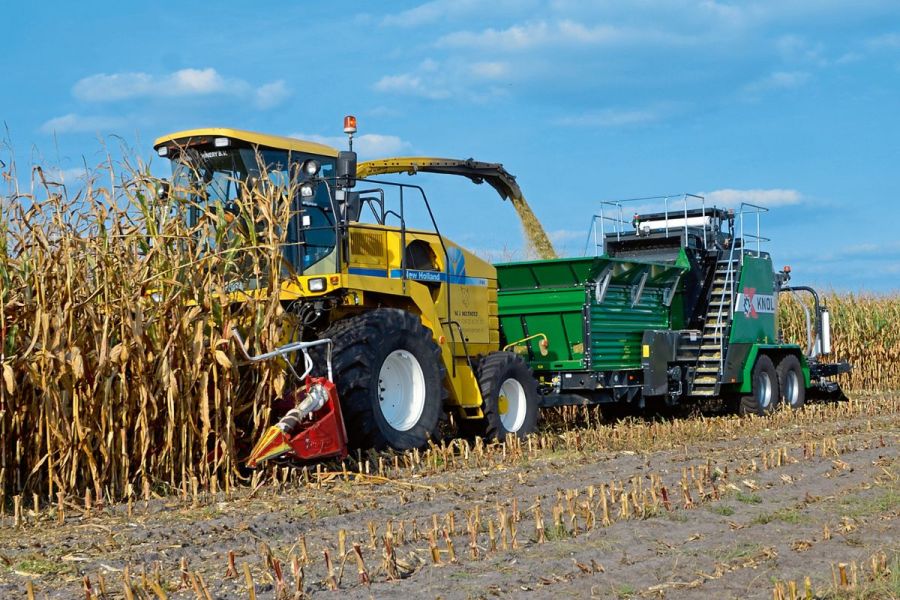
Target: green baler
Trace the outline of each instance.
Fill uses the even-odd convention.
[[[775,273],[768,253],[743,247],[743,239],[734,235],[735,211],[704,207],[679,214],[653,213],[633,218],[634,232],[607,233],[602,256],[520,262],[497,265],[500,330],[508,349],[524,357],[537,378],[543,406],[619,402],[643,404],[650,399],[673,404],[685,399],[718,396],[734,402],[744,412],[765,413],[782,401],[796,408],[804,403],[806,389],[813,385],[833,391],[837,386],[826,378],[850,368],[845,364],[824,364],[822,342],[828,340],[827,312],[812,289],[786,287],[790,271]],[[780,341],[775,317],[779,291],[812,291],[817,345],[811,342],[807,349]]]

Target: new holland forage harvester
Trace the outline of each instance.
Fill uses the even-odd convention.
[[[172,160],[174,189],[191,197],[187,219],[197,221],[199,206],[216,216],[254,181],[289,181],[295,185],[279,187],[292,212],[281,254],[296,274],[282,284],[279,298],[301,325],[296,340],[258,357],[249,357],[237,331],[235,340],[250,362],[301,355],[297,387],[287,396],[293,406],[259,440],[248,459],[251,466],[268,459],[308,461],[347,456],[348,446],[403,449],[420,447],[438,435],[442,416],[450,411],[464,434],[500,438],[533,432],[542,406],[607,403],[642,406],[647,402],[673,403],[717,395],[735,403],[741,412],[764,414],[780,403],[802,407],[807,387],[835,388],[828,378],[850,367],[820,362],[830,351],[828,312],[811,289],[788,287],[789,269],[775,273],[769,255],[759,249],[760,234],[735,235],[735,225],[756,207],[744,207],[737,212],[706,206],[702,198],[682,195],[677,207],[667,198],[663,211],[622,219],[622,203],[602,204],[607,211],[595,218],[594,236],[603,253],[595,257],[539,260],[493,266],[442,236],[425,192],[420,186],[372,179],[375,174],[428,172],[461,175],[477,183],[488,182],[504,198],[527,207],[514,177],[499,164],[419,157],[386,159],[358,164],[351,147],[356,119],[347,117],[344,130],[350,136],[350,152],[300,140],[229,129],[200,129],[173,133],[155,141],[157,154]],[[807,348],[782,342],[775,320],[778,293],[810,290],[814,299]],[[424,208],[431,224],[422,230],[406,226],[412,202]],[[744,246],[744,237],[755,239],[755,249]]]

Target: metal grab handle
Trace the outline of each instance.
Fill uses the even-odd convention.
[[[333,344],[330,338],[305,342],[303,341],[293,342],[279,347],[269,352],[252,357],[248,352],[244,340],[236,328],[232,327],[231,333],[246,360],[250,362],[260,362],[298,351],[303,352],[305,369],[302,375],[298,375],[290,361],[285,361],[293,375],[302,382],[313,370],[313,361],[308,351],[312,347],[327,345],[326,355],[327,373],[328,380],[333,382],[332,361],[332,352]]]

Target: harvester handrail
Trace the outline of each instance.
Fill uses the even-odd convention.
[[[444,238],[441,232],[427,196],[423,187],[415,184],[408,184],[365,177],[357,180],[378,185],[386,185],[393,186],[399,189],[400,225],[401,247],[406,249],[406,236],[407,230],[405,218],[404,190],[407,188],[418,191],[430,219],[444,255],[444,267],[443,271],[449,278],[450,272],[450,258]],[[451,285],[446,286],[447,322],[453,323],[452,316]],[[406,251],[401,253],[401,276],[404,281],[404,286],[407,278],[407,270]],[[455,343],[455,338],[452,326],[448,328],[452,342]],[[451,367],[452,376],[456,377],[456,364],[454,360]],[[462,327],[457,323],[464,347],[465,347],[465,337],[462,333]],[[466,356],[470,361],[467,349]]]
[[[292,342],[276,348],[272,351],[254,356],[250,355],[242,337],[236,328],[231,328],[231,334],[242,354],[247,361],[255,363],[279,357],[298,351],[302,352],[304,359],[304,371],[302,375],[298,375],[289,361],[286,361],[290,370],[301,382],[311,373],[314,366],[313,361],[308,351],[311,348],[323,345],[327,345],[326,357],[327,377],[329,381],[333,381],[332,362],[332,340],[328,338],[310,341],[302,341]]]

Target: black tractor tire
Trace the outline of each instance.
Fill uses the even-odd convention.
[[[511,352],[492,352],[479,361],[476,371],[476,375],[483,401],[482,405],[483,419],[461,421],[460,430],[470,437],[479,436],[485,439],[504,440],[508,434],[514,434],[521,438],[536,431],[539,414],[537,383],[529,367],[521,357]],[[515,397],[509,399],[505,393]]]
[[[776,369],[778,379],[780,403],[796,410],[804,407],[806,394],[805,383],[804,377],[800,361],[795,355],[786,355],[779,363]]]
[[[751,381],[751,394],[741,396],[739,408],[739,414],[744,415],[753,414],[763,416],[772,413],[778,401],[779,395],[778,376],[774,364],[768,355],[759,355],[752,370]]]
[[[438,435],[446,397],[444,382],[446,372],[440,347],[435,343],[431,331],[424,326],[418,316],[400,309],[380,308],[333,323],[320,337],[331,339],[333,344],[333,375],[350,444],[353,449],[402,450],[422,447]],[[317,351],[314,358],[317,372],[323,374],[325,370],[325,352]]]

